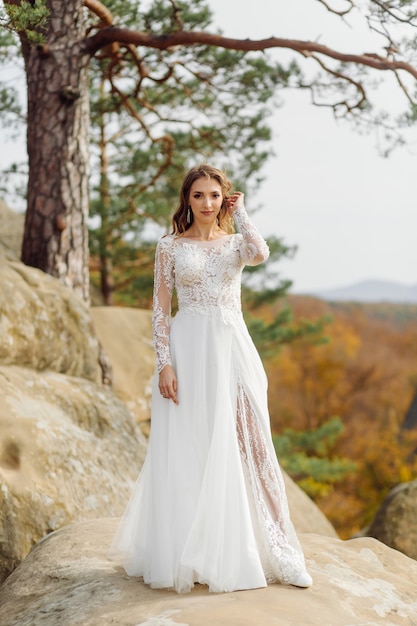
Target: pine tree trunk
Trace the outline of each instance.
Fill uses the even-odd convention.
[[[87,222],[88,212],[88,187],[89,165],[88,142],[89,105],[88,90],[88,66],[90,58],[83,48],[85,25],[82,0],[49,0],[48,6],[50,10],[45,46],[30,46],[22,39],[22,46],[27,76],[28,98],[28,129],[27,140],[29,160],[29,176],[26,221],[22,250],[22,261],[58,278],[73,289],[83,299],[89,303],[88,238]]]

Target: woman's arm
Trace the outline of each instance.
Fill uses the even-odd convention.
[[[228,200],[229,210],[234,219],[238,231],[243,237],[243,241],[240,250],[242,261],[248,265],[257,265],[265,261],[269,256],[269,249],[267,244],[253,223],[251,222],[244,206],[244,194],[240,192],[235,192]]]
[[[176,394],[177,384],[175,373],[171,363],[170,344],[170,332],[171,302],[174,283],[174,261],[172,251],[172,239],[164,238],[158,243],[156,251],[154,273],[153,316],[152,318],[155,354],[157,370],[159,374],[159,388],[162,396],[178,404]]]

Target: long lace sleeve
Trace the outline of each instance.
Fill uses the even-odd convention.
[[[154,273],[153,315],[152,319],[154,344],[157,370],[158,374],[166,365],[171,364],[169,336],[170,331],[171,301],[174,282],[174,263],[172,247],[173,241],[171,237],[167,237],[159,240],[156,250]]]
[[[244,207],[238,207],[233,214],[233,216],[237,229],[243,238],[240,248],[240,252],[242,260],[246,265],[257,265],[265,261],[269,256],[269,249],[267,243],[249,218]]]

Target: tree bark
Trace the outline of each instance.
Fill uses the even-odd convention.
[[[70,287],[85,301],[89,302],[88,245],[88,182],[89,170],[88,125],[89,119],[88,68],[90,56],[83,47],[85,32],[85,22],[83,12],[83,0],[49,0],[50,16],[48,20],[45,45],[39,46],[29,46],[22,35],[22,47],[27,77],[28,99],[28,118],[27,141],[29,161],[29,172],[27,209],[21,261],[55,276]]]

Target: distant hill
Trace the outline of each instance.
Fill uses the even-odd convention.
[[[373,302],[417,303],[417,283],[413,285],[407,285],[395,282],[380,280],[366,280],[348,286],[314,292],[310,294],[327,301]]]

